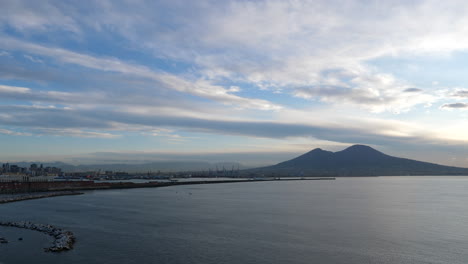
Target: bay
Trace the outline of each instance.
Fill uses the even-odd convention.
[[[51,243],[52,239],[38,232],[0,227],[0,236],[6,237],[11,243],[0,245],[0,264],[23,263],[461,263],[468,263],[468,177],[364,177],[360,178],[338,178],[334,181],[260,182],[181,186],[158,188],[94,191],[78,196],[66,196],[4,204],[0,205],[0,221],[28,221],[51,224],[74,232],[78,240],[72,251],[57,254],[42,252]]]

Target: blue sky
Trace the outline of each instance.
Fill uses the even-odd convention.
[[[254,155],[239,155],[243,153],[257,153],[262,156],[258,163],[273,163],[317,147],[336,151],[355,143],[370,145],[389,154],[446,164],[468,167],[468,26],[468,4],[462,1],[135,1],[37,1],[5,0],[0,2],[0,140],[2,149],[0,161],[26,160],[99,161],[106,152],[106,159],[161,159],[165,156],[197,159],[202,154],[230,153],[218,157],[255,165]]]

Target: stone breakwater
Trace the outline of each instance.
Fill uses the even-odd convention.
[[[75,242],[75,237],[73,233],[69,231],[66,231],[51,225],[37,224],[29,222],[22,221],[20,222],[0,222],[0,226],[4,226],[11,227],[21,228],[38,231],[46,234],[51,236],[55,239],[52,246],[44,249],[47,252],[57,252],[66,251],[72,249]]]
[[[26,194],[6,195],[0,195],[0,204],[5,203],[20,201],[27,200],[45,198],[58,196],[71,195],[77,195],[84,194],[80,192],[68,191],[60,191],[58,192],[54,192],[36,193]]]

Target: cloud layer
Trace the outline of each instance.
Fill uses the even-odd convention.
[[[441,6],[438,1],[345,1],[143,1],[97,1],[81,2],[7,0],[0,3],[0,134],[7,136],[52,136],[108,139],[123,143],[127,135],[152,135],[174,140],[184,134],[187,141],[194,141],[189,133],[203,133],[206,137],[239,136],[249,139],[269,138],[284,142],[293,138],[303,138],[341,143],[363,143],[383,145],[427,144],[438,145],[467,144],[468,138],[451,131],[441,130],[439,123],[449,123],[445,127],[455,127],[467,107],[468,85],[462,82],[451,84],[440,83],[422,70],[419,78],[404,78],[390,62],[404,60],[411,66],[422,58],[443,58],[448,61],[454,56],[466,53],[468,49],[468,5],[462,1],[451,1]]]

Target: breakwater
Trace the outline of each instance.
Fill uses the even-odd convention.
[[[0,226],[22,228],[41,232],[53,237],[54,239],[52,246],[44,249],[47,252],[57,252],[66,251],[72,249],[75,242],[75,237],[73,233],[69,231],[66,231],[51,225],[38,224],[24,221],[19,222],[0,222]],[[7,241],[4,237],[2,241]]]

